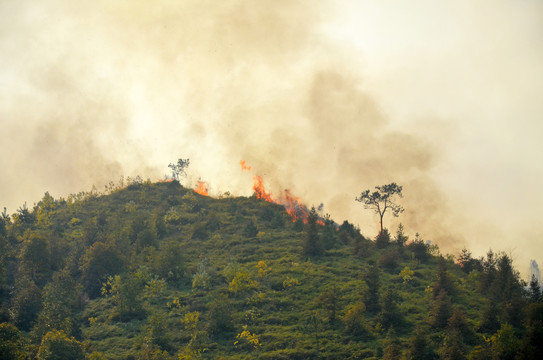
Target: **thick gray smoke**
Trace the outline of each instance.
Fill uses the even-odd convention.
[[[208,183],[211,195],[227,191],[243,195],[251,194],[251,175],[240,170],[239,159],[245,159],[273,192],[288,188],[309,205],[322,203],[337,222],[347,219],[361,226],[363,233],[373,237],[377,230],[377,218],[353,200],[362,190],[393,181],[404,186],[406,212],[399,218],[413,237],[416,231],[452,253],[467,245],[477,254],[490,248],[513,250],[520,261],[527,263],[529,254],[543,249],[540,230],[529,228],[537,223],[535,213],[541,210],[542,191],[533,190],[543,168],[532,161],[542,154],[537,135],[543,110],[540,102],[543,54],[540,38],[542,6],[530,0],[521,5],[504,0],[471,5],[471,1],[447,1],[440,4],[421,0],[407,5],[391,0],[375,5],[357,1],[271,1],[95,1],[51,0],[39,1],[4,0],[0,2],[0,141],[2,145],[0,188],[0,204],[12,212],[26,201],[31,205],[47,191],[57,197],[103,185],[124,175],[161,179],[168,170],[166,165],[180,157],[192,159],[188,182],[193,185],[199,177]],[[393,232],[399,221],[385,217],[385,222]]]

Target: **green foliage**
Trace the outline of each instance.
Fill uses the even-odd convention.
[[[227,298],[221,297],[214,300],[211,306],[209,315],[208,332],[211,334],[222,334],[226,332],[232,331],[234,328],[234,323],[231,314],[232,308]]]
[[[397,230],[396,237],[394,240],[397,246],[401,248],[403,248],[403,247],[409,239],[409,237],[404,233],[404,229],[403,224],[400,223]]]
[[[434,355],[430,348],[429,340],[427,335],[424,332],[421,327],[417,327],[410,338],[407,347],[405,355],[405,360],[429,360],[434,359]]]
[[[405,266],[399,274],[399,275],[402,280],[404,284],[408,284],[412,281],[415,274],[416,273],[407,266]]]
[[[417,232],[415,239],[408,244],[407,247],[412,253],[414,258],[419,261],[424,263],[428,261],[430,259],[429,248],[429,247],[419,235]]]
[[[374,265],[372,266],[370,265],[363,278],[367,286],[367,289],[363,297],[363,301],[366,306],[366,309],[370,312],[376,312],[380,310],[380,298],[379,294],[380,284],[380,275],[378,267]]]
[[[176,286],[180,286],[185,282],[186,262],[181,246],[175,242],[163,242],[160,247],[159,251],[155,255],[152,260],[152,272],[161,278],[166,279],[169,284]]]
[[[143,308],[142,299],[145,283],[145,279],[141,273],[125,273],[127,274],[119,275],[109,276],[103,286],[101,291],[103,295],[107,295],[112,298],[116,306],[116,310],[112,317],[115,318],[118,316],[120,321],[128,321],[134,318],[142,318],[145,314]]]
[[[64,270],[54,274],[52,281],[47,284],[43,291],[43,300],[42,309],[38,316],[37,323],[34,331],[39,338],[43,337],[49,330],[61,330],[69,335],[77,337],[81,335],[78,323],[76,319],[77,315],[78,301],[78,284],[68,271]]]
[[[336,314],[340,307],[341,296],[337,287],[334,283],[329,289],[319,295],[319,296],[316,300],[317,306],[323,309],[326,313],[328,322],[332,324],[336,321]]]
[[[47,239],[41,235],[40,235],[27,231],[24,237],[22,247],[20,254],[20,261],[21,273],[26,275],[39,286],[43,285],[48,280],[50,269],[50,256]]]
[[[363,336],[369,333],[365,318],[365,312],[366,308],[364,304],[359,302],[349,308],[346,313],[344,318],[345,328],[346,332],[351,335],[358,337]]]
[[[379,233],[375,239],[375,245],[379,248],[381,249],[387,247],[390,243],[390,234],[388,230],[389,229],[383,228]]]
[[[529,290],[530,300],[533,302],[538,302],[543,301],[543,294],[540,287],[539,283],[534,274],[532,274],[531,280],[529,284]]]
[[[68,337],[63,331],[50,331],[43,338],[38,351],[37,358],[39,360],[61,360],[65,359],[82,360],[86,359],[83,347],[81,343],[72,337]]]
[[[401,352],[401,347],[398,339],[393,329],[390,329],[385,340],[384,345],[383,355],[382,360],[400,360]]]
[[[451,301],[449,296],[445,290],[440,290],[437,295],[434,299],[433,307],[430,313],[430,323],[432,327],[443,330],[447,326],[448,320],[452,314],[452,306]]]
[[[248,238],[254,238],[258,234],[258,230],[254,222],[252,221],[248,221],[244,229],[243,230],[243,236],[244,236]]]
[[[317,222],[318,216],[314,207],[310,211],[309,215],[307,219],[307,223],[305,226],[305,231],[303,239],[303,243],[302,247],[303,255],[308,256],[320,256],[323,252],[323,247],[320,240],[317,227]]]
[[[469,273],[474,270],[481,271],[482,269],[481,261],[477,259],[472,258],[472,254],[466,248],[462,249],[461,253],[457,258],[457,262],[458,264],[464,272]]]
[[[379,258],[379,265],[384,268],[391,272],[394,272],[399,264],[401,256],[398,249],[394,248],[392,249],[388,249],[383,252],[382,253]]]
[[[320,219],[314,209],[304,230],[303,220],[292,224],[282,206],[251,198],[226,196],[216,199],[196,195],[177,181],[153,183],[136,179],[106,189],[105,195],[94,191],[56,200],[47,194],[32,210],[24,207],[11,217],[4,213],[0,217],[0,322],[10,322],[0,326],[2,358],[34,357],[42,344],[42,357],[58,342],[77,352],[82,342],[88,359],[250,359],[318,359],[393,358],[420,359],[451,358],[514,357],[521,359],[541,358],[543,314],[536,283],[527,292],[508,256],[495,252],[480,261],[463,251],[456,265],[449,256],[440,260],[437,249],[429,246],[417,235],[410,243],[402,227],[386,241],[369,241],[348,221],[338,228],[329,216]]]
[[[17,327],[10,323],[0,323],[0,359],[10,360],[23,359],[27,358],[27,352],[24,350],[27,346],[26,342],[23,336]]]
[[[244,292],[253,289],[257,288],[257,282],[252,279],[250,273],[240,271],[235,274],[233,279],[229,283],[228,289],[231,293],[236,294],[240,292]]]
[[[34,324],[42,307],[42,291],[32,282],[28,280],[22,279],[19,283],[14,297],[12,298],[10,311],[12,320],[18,328],[25,331],[29,331]]]
[[[381,311],[379,315],[379,319],[382,326],[387,329],[391,327],[398,328],[403,324],[404,318],[397,304],[401,301],[400,295],[396,291],[392,289],[388,289],[383,295],[382,302]]]
[[[118,250],[112,246],[101,242],[96,242],[87,250],[82,258],[80,267],[81,269],[84,288],[90,298],[95,298],[100,295],[102,286],[102,284],[108,276],[119,274],[124,268],[124,259]]]

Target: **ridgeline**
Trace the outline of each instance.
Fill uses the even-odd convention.
[[[312,211],[306,220],[293,222],[283,206],[252,197],[206,197],[181,186],[178,181],[156,183],[137,181],[126,187],[113,187],[105,194],[83,193],[56,200],[48,194],[32,209],[23,207],[11,216],[4,212],[0,219],[0,359],[8,359],[446,359],[543,359],[543,311],[542,294],[536,281],[525,285],[506,254],[489,252],[485,258],[473,258],[467,250],[454,256],[445,256],[418,236],[408,236],[401,228],[392,235],[385,228],[376,239],[368,239],[346,221],[339,227],[328,217]]]

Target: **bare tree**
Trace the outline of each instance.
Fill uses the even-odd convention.
[[[180,181],[181,177],[186,175],[186,170],[188,167],[190,163],[190,159],[185,159],[179,158],[176,164],[172,163],[171,162],[168,166],[172,171],[172,178],[175,180]]]
[[[383,218],[386,212],[389,211],[396,217],[398,217],[400,213],[404,211],[404,208],[400,205],[396,203],[396,198],[399,197],[399,198],[403,197],[402,192],[402,186],[400,186],[395,183],[391,183],[391,184],[375,187],[376,191],[372,192],[368,189],[362,192],[355,200],[363,203],[366,209],[372,209],[379,215],[380,221],[380,231],[383,232]]]

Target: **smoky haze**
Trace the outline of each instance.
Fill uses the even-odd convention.
[[[466,245],[479,256],[490,247],[512,251],[522,272],[529,259],[542,252],[542,231],[537,228],[543,193],[535,187],[542,175],[540,133],[543,52],[539,37],[543,21],[541,5],[534,1],[514,2],[508,1],[447,1],[442,4],[420,0],[406,5],[392,0],[376,5],[355,1],[270,1],[104,1],[86,2],[69,0],[23,1],[0,1],[0,141],[2,145],[0,188],[0,204],[13,212],[26,201],[31,205],[47,191],[57,197],[103,185],[124,175],[161,179],[167,171],[167,164],[180,157],[192,159],[187,183],[192,186],[200,178],[208,183],[211,196],[227,191],[240,196],[251,194],[251,174],[241,171],[238,160],[245,159],[274,193],[288,188],[309,205],[322,203],[336,221],[348,220],[359,225],[365,235],[374,236],[378,228],[376,217],[353,200],[364,189],[395,181],[404,186],[402,223],[413,238],[415,232],[439,244],[444,252],[456,252]],[[394,231],[399,221],[385,217],[386,224]]]

